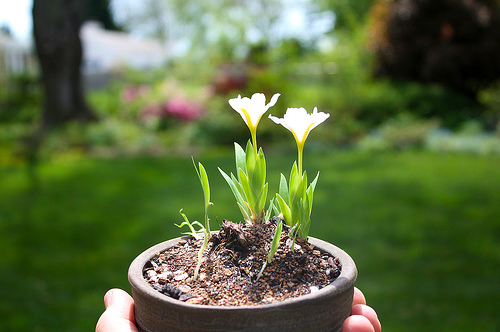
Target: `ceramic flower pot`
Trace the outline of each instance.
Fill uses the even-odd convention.
[[[309,242],[320,249],[329,253],[339,259],[342,265],[342,270],[340,276],[330,284],[316,292],[277,303],[248,306],[221,306],[190,304],[169,297],[153,289],[146,281],[143,276],[143,269],[145,265],[155,254],[173,246],[177,244],[181,238],[172,239],[149,248],[137,257],[130,266],[128,276],[135,304],[135,317],[140,331],[287,331],[339,331],[344,320],[350,315],[354,286],[357,276],[357,270],[354,262],[346,252],[333,245],[321,240],[309,237]]]

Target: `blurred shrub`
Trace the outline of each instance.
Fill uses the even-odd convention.
[[[380,126],[375,135],[369,135],[359,141],[358,147],[365,150],[388,150],[386,149],[402,150],[412,148],[420,148],[424,146],[428,137],[430,132],[434,130],[438,127],[439,122],[435,120],[424,120],[416,118],[414,115],[405,112],[399,114],[395,117],[388,120]]]
[[[480,105],[467,97],[438,84],[423,84],[415,82],[402,82],[396,83],[385,80],[377,80],[368,82],[358,87],[358,98],[352,105],[355,117],[369,127],[380,125],[383,122],[388,118],[395,116],[403,110],[413,114],[417,117],[426,118],[439,118],[444,126],[451,128],[457,128],[464,120],[479,116]]]
[[[15,122],[30,123],[37,119],[42,98],[41,88],[37,77],[27,74],[14,76],[7,81],[4,88],[0,89],[0,122]]]
[[[481,104],[485,106],[486,127],[485,129],[489,131],[495,131],[495,129],[500,137],[500,81],[486,89],[479,92],[478,98]]]
[[[489,155],[493,154],[500,155],[500,136],[485,131],[483,126],[479,121],[471,120],[464,123],[459,130],[455,133],[443,130],[433,132],[428,138],[426,144],[426,148],[433,151],[442,152],[452,152],[469,153],[481,155]]]
[[[380,134],[388,143],[390,147],[400,150],[409,148],[422,147],[425,142],[427,137],[432,130],[438,128],[438,121],[434,120],[422,120],[418,119],[413,115],[409,113],[400,113],[394,118],[387,120],[380,128]]]

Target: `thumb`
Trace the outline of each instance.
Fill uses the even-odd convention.
[[[108,332],[119,331],[136,332],[134,312],[134,303],[132,297],[124,291],[120,289],[111,289],[106,294],[104,298],[104,302],[106,310],[100,317],[96,327],[96,332]]]

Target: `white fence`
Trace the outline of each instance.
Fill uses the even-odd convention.
[[[7,82],[10,78],[24,74],[35,74],[37,69],[36,61],[36,57],[31,46],[23,44],[7,35],[1,34],[0,32],[0,81]]]

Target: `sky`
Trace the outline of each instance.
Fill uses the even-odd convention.
[[[32,0],[0,0],[0,26],[7,25],[16,38],[23,40],[27,40],[31,37],[32,21],[31,14]]]
[[[15,38],[24,41],[28,41],[31,39],[32,31],[32,14],[31,12],[33,0],[0,0],[0,26],[8,26]],[[317,19],[315,26],[309,26],[306,28],[303,15],[300,7],[296,8],[292,8],[285,17],[285,22],[286,31],[282,31],[283,34],[290,34],[300,36],[301,32],[308,31],[310,35],[311,30],[319,29],[320,35],[331,23],[331,17],[325,17],[322,19]],[[119,3],[119,2],[124,0],[112,0]]]

